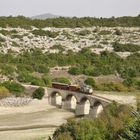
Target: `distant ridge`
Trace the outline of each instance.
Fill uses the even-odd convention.
[[[43,14],[30,17],[32,19],[44,19],[53,18],[57,18],[61,16],[57,15],[54,15],[50,13],[45,13],[47,14]]]

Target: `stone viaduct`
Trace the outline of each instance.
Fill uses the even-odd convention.
[[[77,116],[81,116],[88,115],[95,118],[96,117],[100,114],[104,107],[111,103],[113,101],[108,99],[92,94],[94,95],[89,95],[78,92],[69,91],[65,90],[63,90],[52,88],[44,87],[45,91],[45,95],[44,98],[46,98],[51,105],[64,109],[70,111],[75,112],[76,117]],[[28,85],[23,85],[26,89],[28,88],[34,90],[37,88],[38,88],[38,86]]]

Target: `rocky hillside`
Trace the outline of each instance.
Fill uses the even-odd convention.
[[[37,15],[30,18],[33,19],[41,19],[54,18],[60,17],[61,16],[50,14],[52,13],[48,13],[46,14]]]
[[[115,50],[114,49],[114,43],[116,42],[122,45],[124,44],[128,44],[132,46],[130,49],[122,50],[122,52],[118,50],[117,52],[120,56],[125,57],[131,54],[131,53],[140,51],[140,28],[138,27],[128,27],[130,28],[124,27],[101,27],[79,28],[54,28],[48,27],[40,29],[38,28],[32,27],[31,29],[15,28],[8,27],[6,28],[2,28],[1,26],[0,31],[0,51],[4,53],[10,52],[17,53],[21,53],[25,50],[29,50],[35,48],[41,48],[44,52],[57,53],[61,51],[61,52],[66,53],[69,51],[77,52],[86,47],[91,49],[94,52],[98,54],[102,51],[106,50],[111,51]],[[131,51],[131,49],[134,45],[135,46],[136,50]]]

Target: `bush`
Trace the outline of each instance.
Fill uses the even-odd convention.
[[[129,87],[134,85],[134,80],[131,78],[129,77],[123,81],[123,84],[128,87]]]
[[[122,35],[122,32],[120,30],[116,29],[115,34],[118,35]]]
[[[78,75],[82,74],[82,69],[78,67],[73,67],[69,69],[69,73],[73,75]]]
[[[78,35],[85,36],[90,34],[92,33],[88,30],[82,30],[77,33]]]
[[[90,66],[91,67],[87,67],[84,71],[84,74],[87,75],[91,76],[94,75],[94,67]]]
[[[43,73],[48,73],[49,72],[49,68],[44,65],[40,64],[36,66],[35,65],[34,69],[36,72]]]
[[[8,97],[12,94],[9,93],[9,90],[4,87],[0,86],[0,99]]]
[[[45,86],[44,80],[40,78],[36,77],[35,77],[31,80],[31,84],[34,85],[41,86]]]
[[[40,87],[34,91],[32,95],[33,98],[42,99],[45,93],[45,92],[44,88]]]
[[[87,78],[84,82],[84,83],[93,87],[95,87],[95,80],[92,78]]]
[[[107,35],[111,34],[111,31],[103,30],[99,32],[99,35]]]
[[[48,86],[50,86],[52,81],[50,77],[46,75],[45,74],[42,78],[42,80],[43,80],[45,85]]]
[[[32,33],[35,35],[43,36],[47,36],[53,38],[57,37],[59,34],[58,32],[45,31],[41,29],[37,30],[33,30]]]

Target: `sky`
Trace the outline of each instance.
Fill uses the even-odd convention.
[[[116,16],[114,17],[127,16],[136,16],[140,14],[140,0],[0,0],[0,16],[10,16],[10,15],[14,16],[21,15],[29,17],[47,13],[51,13],[56,15],[65,16],[74,16],[81,17],[85,16],[96,17],[109,17]]]

